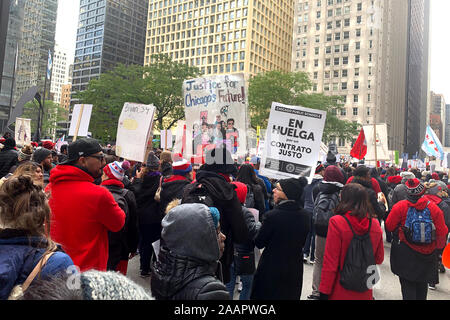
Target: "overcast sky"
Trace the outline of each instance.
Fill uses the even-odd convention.
[[[430,90],[444,95],[448,103],[450,103],[450,36],[449,38],[450,24],[449,14],[450,10],[450,0],[431,0],[431,13],[430,58]],[[79,6],[80,0],[59,0],[56,36],[56,42],[68,51],[69,61],[73,61],[79,12]]]

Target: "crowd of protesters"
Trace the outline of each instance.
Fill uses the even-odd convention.
[[[304,263],[314,263],[309,300],[373,300],[372,286],[367,282],[368,269],[384,262],[384,237],[391,245],[390,263],[392,272],[399,278],[403,300],[425,300],[429,289],[434,290],[439,283],[439,273],[446,272],[441,257],[447,242],[450,225],[450,204],[448,178],[444,173],[394,168],[370,168],[364,165],[336,162],[336,157],[330,152],[325,163],[318,163],[311,183],[304,177],[275,180],[262,176],[259,171],[260,159],[255,156],[237,160],[224,148],[209,149],[202,164],[195,164],[181,155],[158,149],[150,150],[144,164],[117,157],[113,146],[102,147],[95,139],[83,138],[57,149],[51,141],[19,147],[10,136],[0,139],[0,299],[62,299],[85,300],[97,299],[224,300],[234,299],[237,289],[241,300],[299,300],[302,293]],[[129,260],[139,254],[140,276],[150,282],[150,293],[127,278]],[[79,277],[78,286],[69,286],[71,277]]]

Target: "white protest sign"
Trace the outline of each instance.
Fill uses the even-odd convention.
[[[31,143],[31,119],[16,118],[15,125],[15,137],[16,143],[23,146]]]
[[[295,178],[302,176],[308,178],[313,178],[320,151],[322,138],[326,119],[326,112],[297,106],[289,106],[274,102],[272,106],[265,140],[266,142],[260,168],[260,174],[274,179]]]
[[[172,149],[172,144],[173,146],[172,139],[172,134],[171,130],[161,130],[160,135],[161,138],[160,145],[163,150]]]
[[[218,147],[225,147],[229,150],[233,157],[244,156],[247,152],[247,115],[248,97],[243,73],[233,75],[222,75],[193,79],[184,81],[183,88],[187,131],[186,148],[186,154],[188,158],[194,155],[196,159],[205,155],[208,150]]]
[[[259,143],[257,151],[257,155],[258,157],[262,157],[264,150],[265,146],[265,142],[264,140],[260,140]]]
[[[154,105],[146,105],[131,103],[126,103],[124,104],[118,125],[116,145],[116,155],[125,159],[141,162],[145,162],[145,157],[149,139],[152,128],[155,109]]]
[[[363,126],[365,136],[367,143],[367,154],[365,157],[365,161],[386,161],[390,160],[389,150],[388,148],[387,125],[385,124],[376,125],[376,148],[377,154],[375,160],[375,147],[374,136],[375,130],[374,125]]]
[[[72,117],[70,126],[69,131],[69,136],[78,137],[84,137],[88,136],[88,132],[91,115],[93,106],[86,104],[79,104],[75,105],[72,113]]]
[[[181,120],[177,122],[176,133],[176,138],[175,143],[173,149],[173,153],[175,153],[182,154],[184,159],[185,158],[186,150],[186,122]]]

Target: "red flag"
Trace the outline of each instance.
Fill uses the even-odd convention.
[[[367,143],[365,137],[364,131],[362,128],[359,136],[350,153],[352,157],[360,160],[364,159],[367,153]]]

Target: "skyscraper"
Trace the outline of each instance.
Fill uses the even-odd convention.
[[[48,51],[53,52],[55,43],[56,20],[58,4],[58,0],[26,0],[24,7],[24,16],[22,40],[19,49],[19,55],[17,69],[15,100],[16,102],[31,86],[38,86],[41,96],[43,92],[46,74],[48,58]],[[51,82],[47,82],[48,87]],[[47,88],[47,95],[49,91]]]
[[[25,0],[21,0],[17,1],[3,1],[1,5],[4,10],[4,16],[1,17],[2,22],[7,21],[6,27],[1,26],[0,31],[4,36],[5,42],[4,55],[0,55],[0,64],[2,64],[0,75],[1,88],[0,95],[0,129],[2,133],[10,114],[10,106],[14,108],[14,93],[16,78],[17,76],[16,71],[18,59],[18,50],[22,36],[22,29],[24,13],[24,4]]]
[[[263,71],[278,70],[289,71],[292,43],[293,11],[294,1],[230,0],[217,1],[213,0],[170,0],[166,1],[151,1],[148,9],[147,39],[145,53],[145,65],[151,64],[151,55],[161,53],[168,54],[174,61],[198,67],[204,75],[231,73],[244,73],[248,75],[253,75]]]
[[[72,93],[85,90],[90,80],[98,78],[101,74],[114,68],[118,63],[143,65],[144,58],[146,23],[146,16],[148,8],[148,0],[80,0],[80,11],[72,83]]]
[[[418,129],[421,119],[421,108],[426,108],[426,99],[422,99],[422,90],[428,90],[428,82],[422,79],[428,79],[427,57],[417,57],[420,53],[428,50],[427,35],[422,34],[426,31],[427,21],[422,21],[422,31],[414,27],[417,21],[412,18],[417,16],[418,5],[411,5],[411,1],[426,3],[425,0],[398,0],[394,1],[372,0],[316,0],[312,1],[300,1],[295,8],[294,42],[292,60],[292,69],[309,73],[313,86],[313,92],[322,92],[328,95],[341,96],[345,105],[338,115],[342,118],[364,125],[386,122],[388,130],[388,145],[390,150],[405,151],[409,136],[408,144],[415,147],[413,154],[421,148],[414,135],[419,135]],[[340,153],[350,154],[351,142],[341,139],[331,138],[338,145]],[[407,129],[406,118],[416,128],[414,133]],[[424,39],[419,42],[415,40],[420,36]],[[415,72],[419,80],[410,75]],[[414,39],[414,49],[410,39]],[[426,17],[422,14],[422,20]]]
[[[58,104],[61,102],[62,88],[63,85],[69,84],[69,77],[68,73],[69,71],[69,67],[67,53],[61,48],[56,43],[53,56],[53,63],[51,80],[50,91],[53,101]]]

